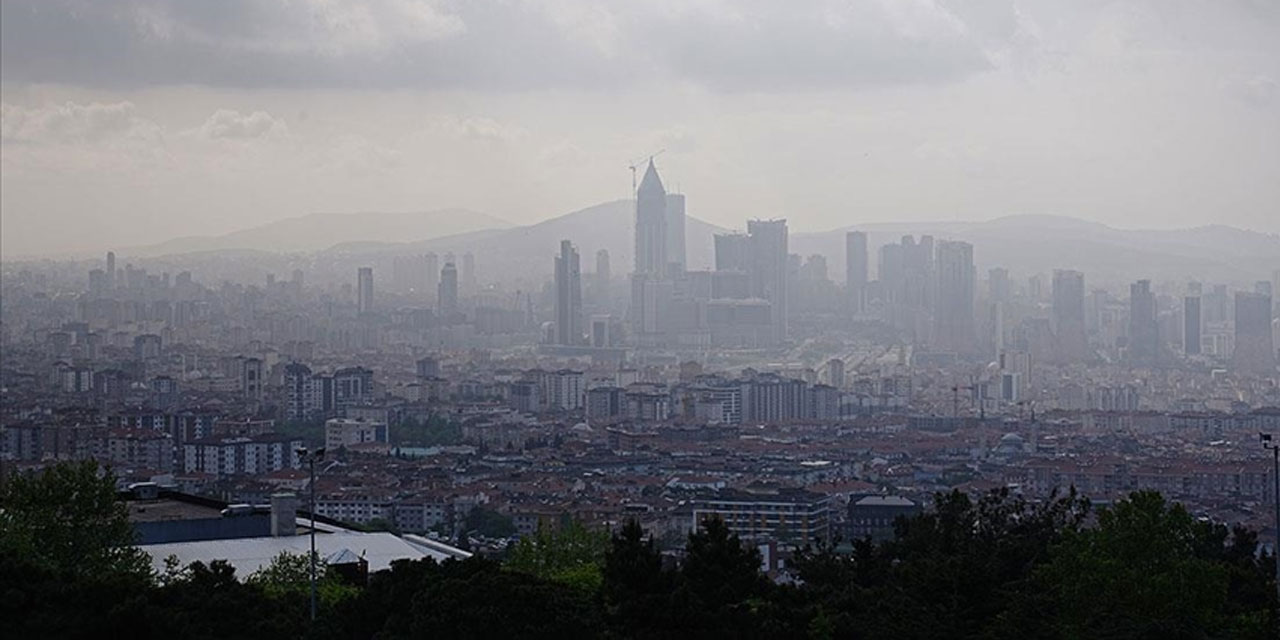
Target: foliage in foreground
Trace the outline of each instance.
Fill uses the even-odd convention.
[[[689,536],[680,567],[667,569],[652,540],[633,522],[608,538],[572,525],[517,545],[506,567],[490,560],[399,562],[358,588],[325,571],[321,581],[321,619],[308,622],[308,566],[302,557],[279,557],[269,568],[240,580],[226,563],[195,564],[148,578],[128,556],[113,551],[119,538],[59,529],[60,519],[33,497],[55,495],[72,500],[67,523],[113,523],[120,513],[100,489],[101,477],[72,472],[5,488],[0,543],[0,637],[261,638],[596,638],[1273,638],[1277,617],[1271,557],[1257,555],[1255,533],[1202,522],[1155,493],[1138,493],[1096,513],[1073,494],[1036,504],[998,490],[976,501],[960,493],[940,494],[932,511],[898,523],[895,539],[879,545],[857,540],[849,554],[828,547],[807,550],[792,561],[797,582],[783,587],[759,574],[760,556],[715,519]]]

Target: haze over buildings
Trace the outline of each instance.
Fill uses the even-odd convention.
[[[1017,213],[1070,215],[1132,229],[1223,224],[1275,233],[1280,134],[1276,112],[1280,14],[1267,2],[1003,3],[920,3],[907,12],[892,3],[856,2],[824,8],[769,2],[735,3],[734,8],[664,1],[603,7],[593,2],[520,2],[499,13],[481,5],[392,2],[306,5],[308,9],[233,4],[209,13],[179,2],[140,0],[108,4],[12,0],[0,7],[4,155],[0,182],[5,256],[77,251],[84,255],[190,236],[216,235],[315,212],[429,211],[459,206],[520,225],[630,195],[629,162],[665,147],[661,160],[705,220],[729,229],[746,219],[786,215],[792,235],[867,222],[981,220]]]

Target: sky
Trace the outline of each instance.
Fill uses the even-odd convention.
[[[1024,1],[1016,0],[859,0],[843,1],[704,0],[368,1],[3,0],[0,13],[0,251],[7,257],[85,252],[148,244],[183,236],[219,234],[314,212],[423,211],[461,206],[523,225],[631,194],[630,165],[654,153],[667,186],[688,194],[688,214],[730,228],[752,217],[786,217],[794,233],[873,222],[989,219],[1012,214],[1068,215],[1125,228],[1170,228],[1220,224],[1280,233],[1280,4],[1271,0]]]

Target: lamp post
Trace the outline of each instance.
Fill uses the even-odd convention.
[[[310,618],[313,622],[317,616],[317,560],[315,544],[316,531],[315,526],[315,463],[323,458],[325,451],[323,447],[312,450],[303,447],[296,450],[300,460],[308,464],[310,476],[309,485],[310,549]]]
[[[1277,597],[1280,602],[1280,444],[1273,442],[1271,434],[1260,433],[1259,436],[1264,448],[1271,451],[1273,455],[1273,477],[1274,483],[1273,503],[1275,510],[1275,524],[1277,540],[1273,545],[1273,554],[1276,565],[1276,573]]]

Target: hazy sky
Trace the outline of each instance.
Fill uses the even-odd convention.
[[[361,2],[3,0],[0,29],[3,94],[0,206],[3,252],[9,256],[146,244],[177,236],[220,233],[310,212],[403,211],[465,206],[523,224],[630,194],[629,161],[665,147],[658,161],[667,184],[688,193],[690,215],[735,228],[747,217],[786,216],[795,230],[819,230],[866,221],[982,219],[1017,213],[1070,215],[1125,227],[1175,227],[1221,223],[1277,233],[1280,223],[1280,1],[1154,0],[1148,2],[949,0],[802,2],[735,0]]]

